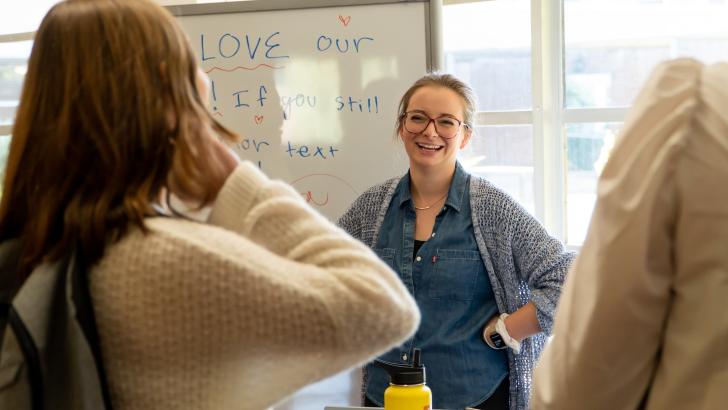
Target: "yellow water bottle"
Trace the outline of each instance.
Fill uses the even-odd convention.
[[[432,407],[432,397],[431,390],[425,384],[426,379],[425,372],[425,368],[420,361],[420,349],[414,349],[413,354],[413,365],[409,366],[391,363],[379,360],[375,360],[375,364],[384,369],[390,375],[390,386],[384,391],[384,410],[430,410]]]

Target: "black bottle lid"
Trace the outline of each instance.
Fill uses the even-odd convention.
[[[420,363],[420,349],[413,349],[413,362],[412,366],[397,364],[376,359],[374,363],[386,371],[390,377],[390,382],[394,385],[413,385],[424,384],[426,380],[425,366]]]

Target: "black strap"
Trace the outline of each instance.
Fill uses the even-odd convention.
[[[105,409],[110,410],[112,409],[106,374],[103,363],[93,307],[92,304],[88,284],[88,271],[78,246],[75,256],[72,260],[73,265],[71,271],[72,279],[72,297],[76,310],[78,323],[79,322],[93,354],[104,403]]]
[[[39,353],[30,333],[15,309],[11,304],[8,310],[8,322],[12,329],[26,362],[31,393],[31,406],[33,410],[43,410],[43,380]]]
[[[9,310],[12,304],[3,302],[1,303],[0,304],[0,318],[7,318]]]

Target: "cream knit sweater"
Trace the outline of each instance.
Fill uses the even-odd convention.
[[[363,362],[386,351],[412,334],[420,323],[417,306],[395,274],[368,249],[311,209],[293,189],[281,182],[270,180],[249,163],[243,163],[233,172],[219,194],[207,224],[172,218],[151,218],[146,221],[152,232],[145,235],[137,229],[109,248],[98,266],[93,270],[90,285],[105,366],[115,409],[262,409],[271,406],[303,386]]]

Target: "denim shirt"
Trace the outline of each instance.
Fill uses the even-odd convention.
[[[508,374],[508,358],[505,350],[493,350],[483,342],[481,334],[486,321],[498,312],[495,297],[476,242],[472,223],[469,193],[470,176],[457,164],[450,190],[444,206],[437,216],[431,237],[422,245],[413,261],[416,216],[411,198],[409,174],[402,178],[397,187],[383,222],[374,251],[396,271],[415,298],[421,311],[421,324],[414,337],[379,358],[390,362],[412,364],[411,352],[413,348],[421,349],[426,371],[427,384],[432,390],[434,408],[451,409],[476,405],[486,400]],[[383,404],[383,393],[389,382],[388,375],[381,369],[369,363],[367,370],[366,394],[374,403]]]

